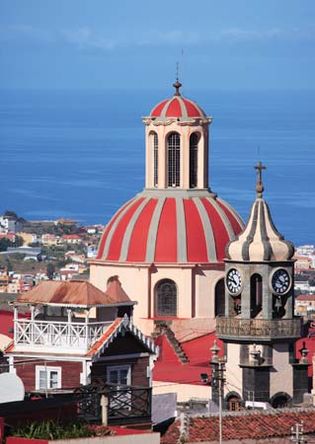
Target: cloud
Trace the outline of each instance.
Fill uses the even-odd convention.
[[[130,29],[122,34],[118,29],[113,31],[99,30],[87,26],[65,29],[45,29],[24,24],[0,26],[0,42],[12,42],[16,45],[36,45],[55,44],[60,45],[65,44],[72,46],[81,51],[91,50],[106,51],[135,48],[174,47],[200,46],[204,47],[209,45],[244,44],[248,42],[257,43],[284,42],[315,42],[315,27],[303,28],[276,28],[254,29],[237,27],[215,30],[186,30],[178,29],[154,30]]]
[[[287,29],[281,28],[270,28],[257,30],[240,28],[235,27],[222,30],[217,35],[217,40],[228,40],[237,42],[264,41],[296,41],[315,40],[315,27],[305,28],[291,28]]]
[[[21,42],[24,44],[28,42],[42,42],[42,43],[55,41],[56,37],[52,31],[35,27],[25,24],[15,24],[17,25],[0,26],[0,41],[5,42],[13,42],[17,43]]]
[[[65,30],[61,31],[61,35],[67,43],[76,45],[80,49],[85,49],[92,48],[104,50],[112,50],[117,46],[117,42],[113,39],[107,38],[95,32],[88,27],[82,27],[75,29]]]
[[[172,45],[180,45],[187,44],[191,45],[199,43],[201,40],[201,34],[199,33],[183,31],[176,29],[178,30],[164,31],[166,32],[156,31],[152,31],[141,36],[134,42],[135,45],[140,46],[149,46]]]
[[[283,36],[283,31],[277,28],[268,29],[259,31],[246,29],[236,28],[226,29],[221,31],[218,36],[219,39],[229,39],[237,41],[245,41],[262,40],[278,38]]]

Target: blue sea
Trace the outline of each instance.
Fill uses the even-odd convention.
[[[54,219],[62,216],[75,219],[83,224],[106,223],[114,212],[128,199],[144,188],[144,128],[140,117],[148,114],[151,108],[168,94],[162,91],[0,91],[0,214],[7,209],[13,210],[26,219]],[[214,117],[211,127],[210,178],[211,189],[234,206],[246,221],[255,195],[255,163],[261,159],[268,167],[264,174],[265,196],[270,205],[274,220],[280,232],[297,245],[315,242],[315,92],[299,91],[281,92],[189,91],[188,97],[196,100],[207,113]]]

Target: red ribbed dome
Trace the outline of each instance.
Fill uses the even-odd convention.
[[[164,100],[155,106],[150,113],[150,117],[157,118],[205,118],[207,117],[203,110],[194,102],[180,95],[176,95],[172,97]]]
[[[209,193],[196,194],[196,197],[183,197],[161,193],[154,194],[143,192],[127,203],[115,214],[104,230],[99,247],[97,259],[116,262],[155,263],[215,263],[223,260],[225,256],[225,247],[229,241],[234,239],[243,229],[243,223],[235,211],[224,201]]]

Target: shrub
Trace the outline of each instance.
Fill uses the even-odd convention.
[[[40,422],[35,422],[28,424],[21,425],[12,431],[11,435],[23,437],[27,438],[55,440],[60,439],[80,438],[84,437],[103,436],[110,434],[110,430],[105,427],[94,427],[82,422],[78,422],[65,424],[51,420]]]

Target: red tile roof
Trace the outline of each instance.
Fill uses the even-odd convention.
[[[204,373],[211,374],[210,361],[211,352],[210,349],[213,345],[215,339],[221,350],[218,356],[223,356],[223,346],[221,341],[216,338],[215,332],[212,332],[187,341],[180,341],[181,348],[188,358],[188,363],[182,363],[179,358],[173,346],[165,334],[158,336],[154,342],[160,347],[159,357],[155,363],[153,371],[153,380],[158,381],[201,385],[200,373]],[[301,357],[301,350],[304,344],[309,351],[307,359],[309,364],[308,372],[308,376],[312,377],[313,373],[312,358],[315,353],[315,321],[313,326],[311,325],[308,331],[308,335],[297,340],[296,345],[296,357],[299,361]]]
[[[113,322],[103,334],[92,346],[87,354],[87,356],[94,356],[106,343],[120,326],[124,319],[120,318],[116,318]]]
[[[315,301],[315,294],[302,294],[297,296],[296,295],[295,300],[302,301]]]
[[[68,235],[64,235],[63,234],[62,239],[69,240],[77,240],[81,239],[81,236],[77,234],[66,234]]]
[[[250,438],[253,439],[265,439],[290,435],[292,426],[303,421],[305,433],[315,433],[315,409],[311,408],[302,410],[288,410],[269,413],[255,412],[245,412],[238,414],[223,416],[223,440],[242,439]],[[219,432],[219,420],[218,416],[212,416],[210,417],[199,417],[189,418],[187,427],[188,437],[187,442],[193,443],[198,442],[213,441],[218,442]],[[177,442],[180,437],[180,420],[176,420],[161,439],[161,444],[173,444]]]
[[[57,281],[43,281],[29,291],[18,296],[17,301],[19,303],[35,303],[67,305],[93,306],[98,305],[103,305],[107,304],[107,301],[105,293],[86,281],[74,281],[67,281],[63,282]]]
[[[208,334],[186,342],[181,342],[181,346],[188,359],[188,363],[182,363],[177,355],[173,346],[165,334],[159,336],[155,341],[156,345],[158,345],[160,349],[159,357],[158,358],[153,369],[153,380],[178,383],[200,385],[204,385],[201,381],[200,374],[203,373],[211,374],[211,369],[209,363],[211,354],[210,349],[216,339],[215,333],[213,332]],[[223,347],[220,340],[216,340],[221,349],[221,353],[223,356]]]
[[[124,292],[118,279],[109,282],[105,293],[87,281],[77,281],[75,280],[59,282],[61,281],[43,281],[29,291],[18,296],[17,301],[19,303],[35,303],[69,305],[92,306],[100,305],[131,304],[132,303],[127,294]]]
[[[123,303],[131,303],[131,301],[129,297],[123,289],[120,282],[118,278],[118,276],[112,276],[112,277],[108,279],[107,286],[107,288],[105,292],[106,298],[108,304]]]
[[[99,340],[94,343],[87,354],[88,356],[92,356],[99,355],[114,339],[120,332],[126,330],[137,338],[146,348],[149,353],[157,354],[158,350],[151,338],[146,336],[134,325],[130,321],[126,314],[124,318],[116,318],[103,334]]]

